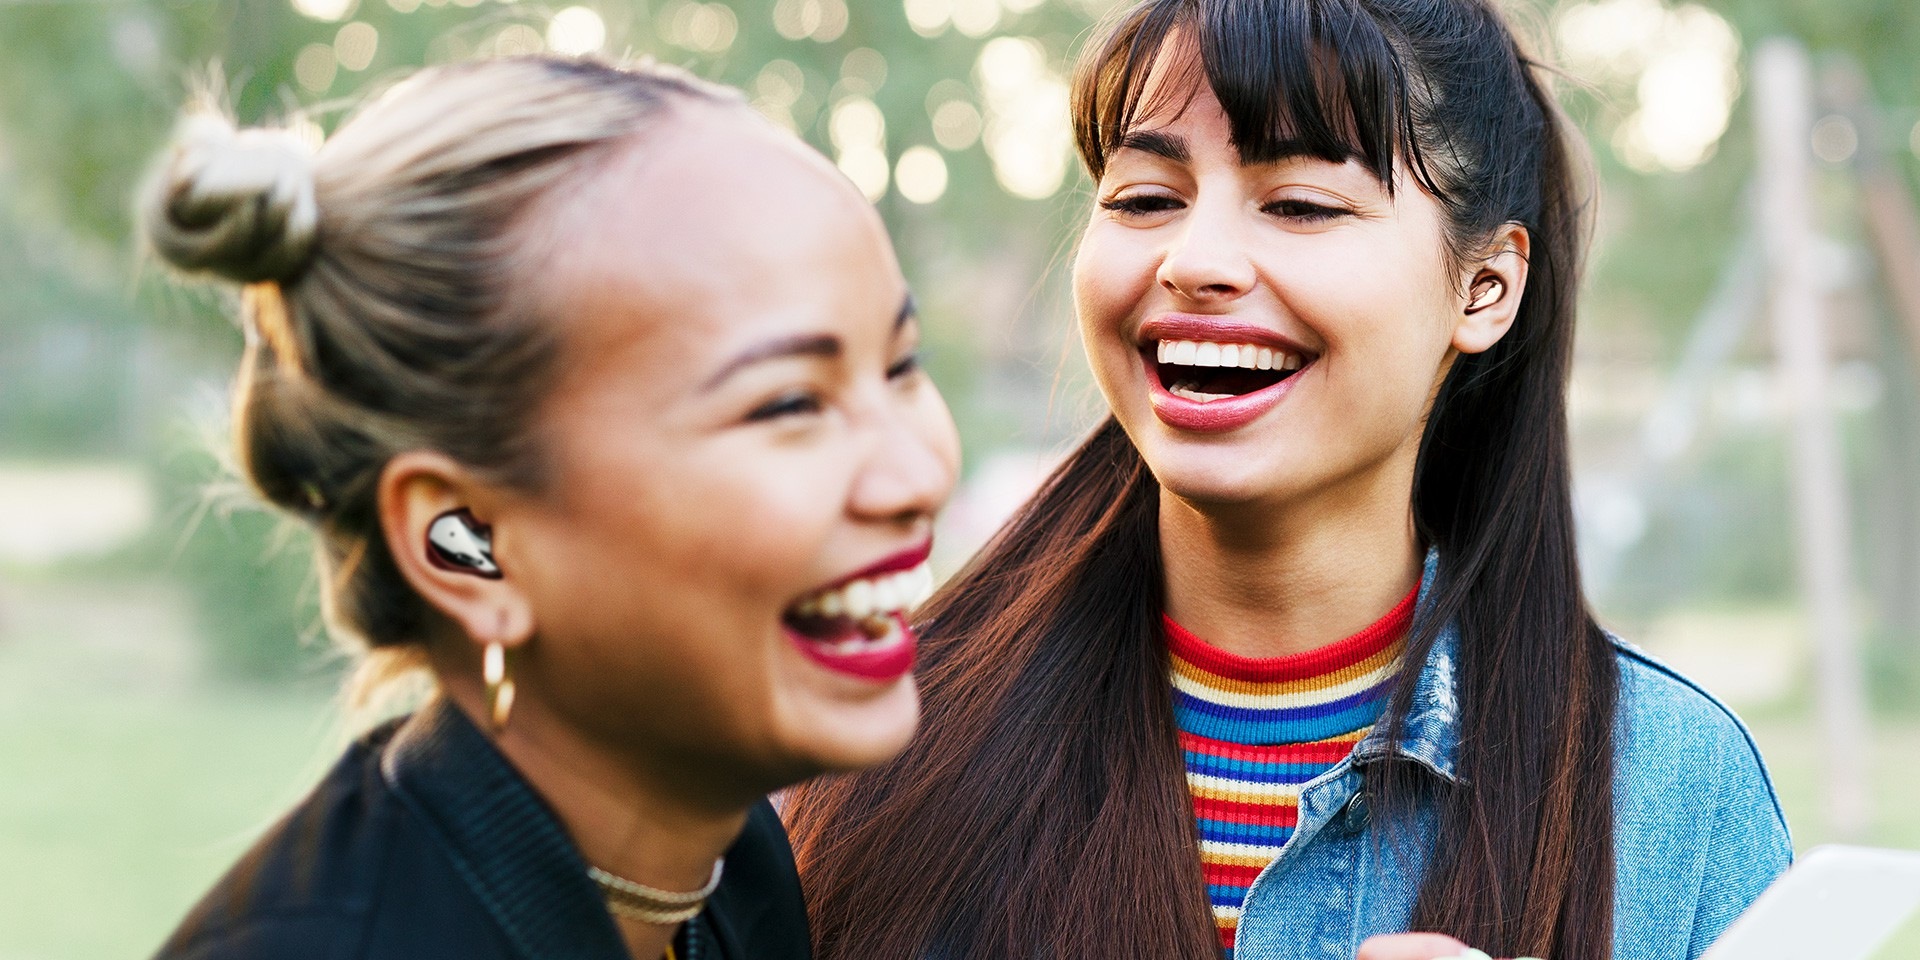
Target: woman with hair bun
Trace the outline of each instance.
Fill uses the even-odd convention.
[[[733,93],[666,70],[527,57],[425,70],[364,107],[314,152],[281,130],[239,130],[210,113],[189,119],[142,201],[151,248],[174,267],[240,283],[246,346],[234,398],[234,437],[243,473],[264,498],[316,530],[329,624],[364,647],[363,683],[422,667],[439,690],[419,711],[371,732],[205,896],[159,953],[168,960],[509,958],[773,960],[808,956],[808,931],[790,851],[766,794],[812,775],[874,764],[900,749],[917,722],[913,636],[901,613],[927,591],[931,519],[954,482],[958,443],[942,400],[916,363],[917,318],[883,228],[869,204],[820,156],[756,116]]]
[[[1119,13],[1084,50],[1074,85],[1074,126],[1096,193],[1073,269],[1079,330],[1111,414],[977,560],[936,594],[924,615],[924,731],[892,764],[800,788],[786,809],[808,894],[818,954],[831,960],[928,958],[1422,960],[1474,949],[1558,960],[1693,960],[1790,861],[1786,827],[1754,743],[1734,715],[1693,683],[1601,629],[1582,592],[1573,527],[1565,402],[1588,201],[1571,137],[1536,62],[1524,54],[1491,0],[1144,0]]]

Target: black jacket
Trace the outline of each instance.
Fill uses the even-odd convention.
[[[410,718],[385,725],[355,743],[313,792],[263,838],[199,903],[158,953],[159,960],[630,960],[628,954],[579,853],[551,811],[486,738],[456,709],[440,700]],[[701,914],[685,926],[675,954],[683,960],[806,960],[810,955],[804,906],[790,847],[773,807],[763,801],[754,808],[741,835],[727,853],[723,881]]]

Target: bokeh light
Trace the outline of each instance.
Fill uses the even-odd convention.
[[[1593,0],[1568,6],[1556,20],[1555,33],[1568,64],[1580,74],[1605,83],[1632,84],[1635,107],[1614,130],[1614,147],[1623,161],[1640,172],[1691,170],[1710,157],[1726,129],[1739,88],[1740,37],[1720,14],[1692,2],[1669,8],[1657,0]]]
[[[331,45],[315,43],[302,48],[295,58],[294,75],[299,84],[308,91],[316,94],[324,93],[331,87],[337,74],[338,62],[337,55]]]
[[[1812,152],[1822,161],[1832,164],[1842,164],[1853,158],[1859,147],[1859,134],[1853,122],[1847,117],[1835,113],[1821,118],[1814,126],[1810,137]]]
[[[810,39],[823,43],[829,43],[839,39],[846,31],[849,21],[849,12],[845,0],[777,0],[772,13],[774,26],[779,35],[788,40]]]
[[[911,28],[921,36],[930,38],[939,36],[948,29],[954,12],[954,0],[904,0],[904,11]]]
[[[1026,199],[1047,199],[1060,189],[1068,172],[1071,135],[1068,113],[1069,90],[1065,82],[1048,67],[1045,49],[1031,37],[1000,36],[984,45],[976,61],[975,74],[986,101],[984,139],[999,184],[1011,194]]]
[[[540,32],[525,24],[512,24],[500,30],[483,50],[483,54],[499,57],[524,56],[543,52],[546,47],[545,39]]]
[[[748,90],[752,106],[764,116],[787,129],[798,131],[796,108],[807,96],[805,74],[797,64],[785,59],[776,59],[766,64],[756,75]]]
[[[861,93],[870,97],[885,84],[889,70],[885,56],[872,48],[862,47],[849,52],[842,60],[840,69],[842,86],[850,93]]]
[[[978,109],[969,101],[962,99],[953,99],[940,104],[933,112],[931,118],[936,141],[946,149],[956,151],[968,149],[978,142],[983,128],[983,119]]]
[[[951,21],[955,29],[966,36],[976,38],[987,36],[999,25],[1002,11],[998,0],[953,0],[951,15]]]
[[[835,149],[837,165],[870,200],[877,200],[885,194],[890,175],[890,167],[885,150],[885,116],[871,99],[858,95],[845,97],[835,104],[828,121],[829,138]]]
[[[660,37],[675,46],[698,52],[711,54],[723,52],[732,46],[737,34],[738,24],[734,12],[723,3],[686,2],[682,1],[664,6],[656,21]]]
[[[606,41],[606,25],[599,13],[587,7],[575,6],[558,11],[549,23],[546,34],[547,45],[555,52],[567,55],[580,56],[598,51]]]
[[[945,192],[948,181],[948,170],[944,159],[934,147],[917,145],[903,152],[895,168],[895,181],[900,194],[908,200],[917,204],[929,204],[939,199]]]
[[[357,0],[292,0],[292,5],[295,10],[303,15],[313,19],[330,22],[336,22],[344,19],[352,13],[357,5]]]
[[[379,33],[375,27],[363,21],[354,21],[343,26],[336,34],[333,49],[340,66],[349,71],[357,72],[367,69],[377,53],[379,42]]]

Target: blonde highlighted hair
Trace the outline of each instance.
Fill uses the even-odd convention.
[[[397,570],[381,533],[375,494],[382,470],[393,456],[408,449],[440,450],[496,483],[536,491],[543,481],[537,438],[528,435],[530,419],[552,378],[558,339],[525,289],[530,266],[547,252],[524,225],[560,183],[579,180],[612,146],[658,126],[677,103],[739,103],[732,91],[656,66],[620,67],[589,61],[531,56],[424,69],[365,105],[316,150],[292,129],[238,129],[218,111],[191,110],[139,202],[143,232],[154,253],[178,269],[240,284],[246,346],[233,397],[234,440],[240,472],[265,501],[310,523],[318,534],[323,606],[334,635],[373,654],[362,673],[377,679],[418,658],[425,606]]]

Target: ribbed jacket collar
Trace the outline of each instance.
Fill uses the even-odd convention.
[[[385,754],[381,773],[393,789],[437,836],[456,869],[520,953],[531,960],[628,960],[628,953],[577,850],[550,809],[477,728],[444,698],[437,698],[400,726]]]

